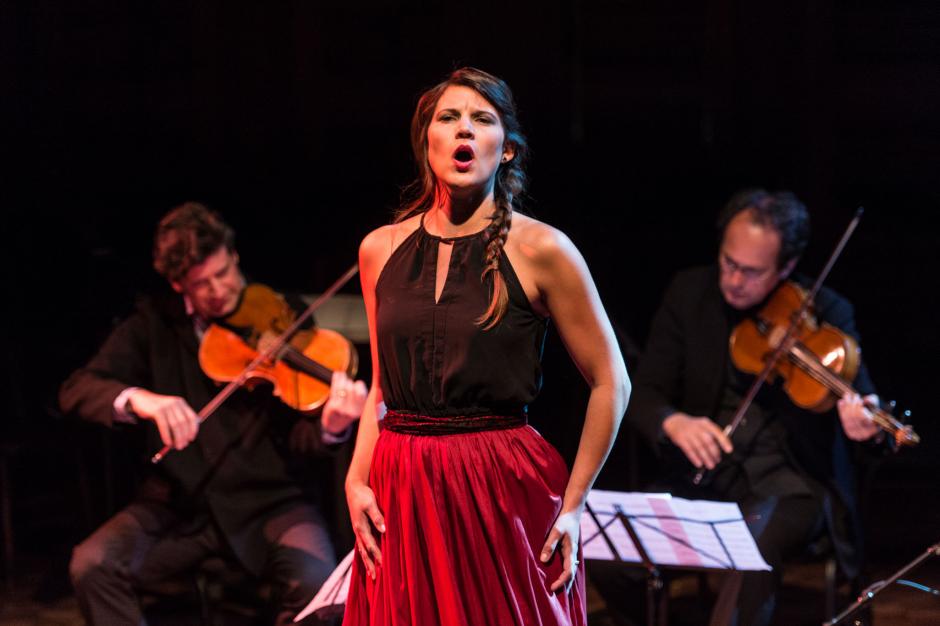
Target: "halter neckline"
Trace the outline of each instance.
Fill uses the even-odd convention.
[[[424,235],[433,240],[437,240],[441,243],[448,244],[456,241],[465,240],[482,236],[486,233],[488,227],[484,227],[483,229],[469,234],[451,237],[444,237],[430,233],[425,226],[424,219],[426,211],[420,215],[419,229],[423,232]]]

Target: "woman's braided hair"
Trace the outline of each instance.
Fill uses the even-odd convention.
[[[526,178],[524,167],[528,152],[528,145],[522,132],[511,90],[504,81],[479,69],[465,67],[452,72],[446,80],[424,92],[418,102],[411,122],[411,142],[419,172],[419,177],[404,190],[406,199],[396,216],[396,222],[431,209],[440,192],[436,178],[428,162],[427,134],[437,103],[446,89],[451,86],[463,86],[475,90],[496,109],[505,134],[504,142],[515,150],[513,158],[501,163],[497,172],[494,190],[495,210],[486,229],[487,244],[484,270],[480,280],[491,280],[491,299],[488,309],[476,320],[485,330],[494,327],[506,312],[508,301],[507,287],[499,269],[499,261],[511,226],[513,210],[519,207],[521,197],[525,190]]]

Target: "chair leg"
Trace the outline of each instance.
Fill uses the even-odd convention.
[[[825,563],[825,617],[827,620],[831,619],[835,616],[836,612],[837,578],[837,560],[833,557],[828,557]]]
[[[14,584],[14,547],[12,521],[12,500],[10,492],[10,484],[8,472],[7,455],[0,450],[0,511],[3,540],[3,571],[7,592],[12,591]]]
[[[198,571],[195,575],[195,581],[198,597],[201,621],[204,626],[214,626],[214,622],[212,612],[212,601],[209,596],[211,592],[209,588],[210,584],[206,575]]]

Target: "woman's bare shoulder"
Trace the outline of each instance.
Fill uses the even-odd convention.
[[[420,214],[402,221],[382,226],[370,232],[363,239],[359,247],[360,265],[367,265],[378,272],[398,246],[417,229],[420,223]]]
[[[573,245],[569,238],[559,229],[539,220],[520,213],[514,213],[510,232],[509,243],[517,251],[531,262],[540,265],[554,260],[559,255],[568,255],[573,249]]]

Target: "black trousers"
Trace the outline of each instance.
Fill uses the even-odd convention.
[[[210,521],[193,527],[161,504],[135,502],[112,517],[74,549],[70,565],[70,573],[83,616],[90,625],[145,624],[137,593],[173,576],[194,568],[210,556],[231,554],[219,529]],[[312,507],[300,506],[284,514],[286,524],[274,520],[267,526],[279,529],[276,536],[267,537],[269,546],[265,574],[279,587],[281,603],[275,624],[290,624],[293,618],[312,598],[336,565],[335,555],[322,519]]]
[[[822,529],[824,521],[821,503],[815,498],[808,496],[791,496],[782,498],[772,497],[743,501],[740,506],[759,549],[766,562],[774,569],[770,572],[731,572],[726,576],[718,595],[710,622],[710,626],[767,626],[771,625],[776,605],[776,594],[781,582],[784,561],[805,551],[806,547]]]
[[[773,568],[773,572],[731,572],[724,577],[710,620],[710,626],[767,626],[772,623],[776,594],[782,578],[782,567],[786,559],[801,553],[823,528],[823,514],[821,505],[817,499],[809,496],[791,496],[744,500],[739,505],[762,555]],[[610,616],[616,624],[625,626],[645,623],[645,574],[641,568],[625,566],[619,563],[590,561],[586,566],[589,579],[606,602]]]

